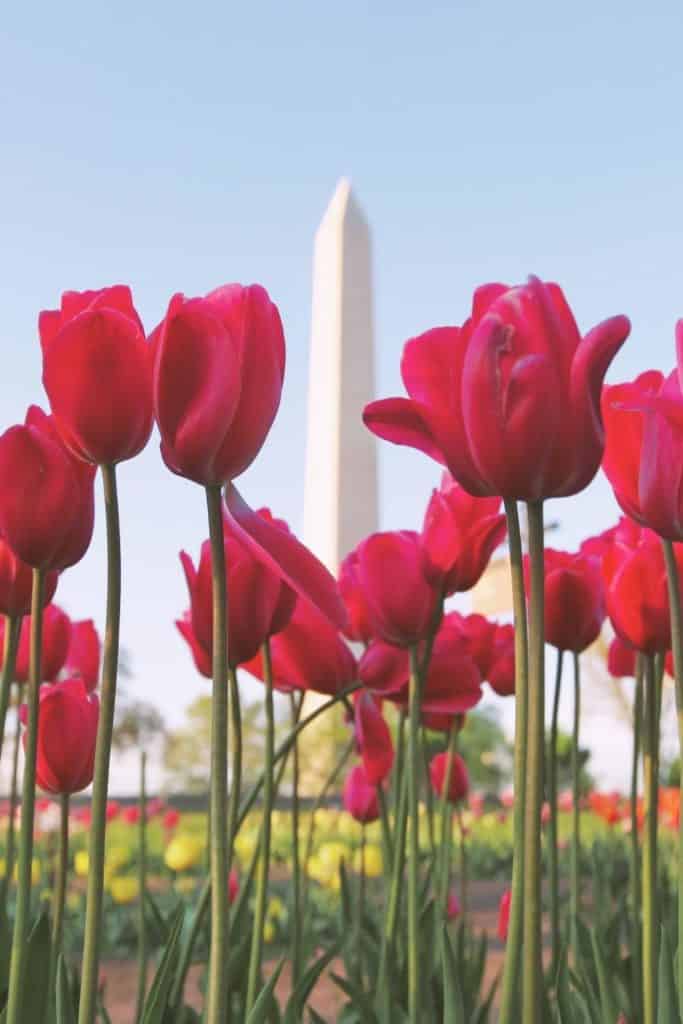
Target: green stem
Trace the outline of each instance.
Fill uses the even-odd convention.
[[[10,690],[14,679],[16,658],[22,617],[5,616],[4,646],[2,671],[0,675],[0,758],[3,750],[7,710],[9,705]]]
[[[228,680],[227,624],[228,618],[225,553],[221,490],[220,486],[206,486],[206,496],[211,548],[213,625],[212,644],[213,655],[212,674],[213,678],[212,695],[210,798],[211,818],[211,936],[207,990],[206,1024],[225,1024],[228,1003],[227,980],[227,967],[229,951],[228,854],[228,786],[227,782]]]
[[[519,1017],[517,998],[523,943],[524,860],[524,842],[528,713],[528,660],[527,617],[524,581],[522,545],[517,502],[505,501],[505,509],[507,521],[515,633],[515,745],[514,768],[513,863],[509,927],[505,958],[501,1001],[500,1024],[517,1024]]]
[[[435,836],[435,829],[434,825],[435,809],[432,789],[431,785],[427,785],[425,791],[425,802],[427,814],[427,822],[429,842],[432,858],[436,857],[437,848]],[[429,761],[426,737],[426,730],[423,726],[420,731],[420,745],[425,779],[429,779]]]
[[[256,999],[258,983],[260,975],[268,895],[268,881],[270,862],[271,821],[273,798],[275,725],[273,695],[272,669],[269,643],[267,639],[262,648],[262,657],[264,672],[266,722],[265,759],[265,778],[262,819],[260,864],[257,876],[256,894],[245,1011],[248,1017]]]
[[[654,660],[652,656],[647,656],[645,662],[645,717],[643,741],[645,822],[644,829],[642,881],[643,935],[643,978],[644,1024],[655,1024],[657,1017],[658,932],[659,924],[657,893],[657,827],[658,805],[657,754],[658,739],[657,732],[657,692]]]
[[[239,828],[238,822],[242,775],[243,746],[240,693],[236,669],[229,667],[229,676],[230,714],[232,725],[231,735],[232,749],[228,825],[228,878],[232,869],[234,845]]]
[[[448,896],[448,887],[450,875],[450,860],[452,825],[452,815],[450,803],[448,797],[457,747],[459,724],[454,720],[449,729],[447,750],[446,769],[442,792],[440,796],[440,807],[441,829],[440,833],[441,855],[441,861],[437,894],[437,912],[435,916],[438,923],[438,936],[443,934],[443,926],[448,920],[447,906]]]
[[[382,841],[382,849],[384,873],[388,872],[393,859],[393,849],[385,791],[381,783],[376,788],[379,809],[380,811],[380,822]]]
[[[363,990],[363,963],[362,940],[363,913],[365,898],[365,863],[366,832],[365,825],[361,823],[360,859],[360,865],[356,906],[355,923],[355,964],[357,976],[356,982],[361,990]]]
[[[46,1022],[51,1020],[54,1004],[51,1000],[56,999],[55,987],[58,957],[61,952],[66,889],[68,870],[69,819],[69,794],[61,794],[60,799],[60,828],[57,855],[57,866],[53,892],[52,907],[52,925],[50,955],[48,990],[48,999],[46,1007]]]
[[[542,501],[527,504],[529,531],[530,580],[529,622],[528,740],[525,803],[524,881],[523,1018],[525,1024],[539,1024],[541,1017],[542,974],[542,947],[541,934],[542,914],[541,891],[541,816],[543,793],[544,720],[544,547]]]
[[[633,714],[633,741],[630,798],[630,812],[631,832],[630,836],[631,854],[631,907],[633,928],[632,935],[632,946],[634,962],[632,970],[632,993],[634,1013],[638,1020],[642,1015],[642,941],[640,908],[641,896],[639,836],[638,819],[638,769],[640,753],[643,709],[643,679],[644,669],[643,654],[637,654],[637,660]]]
[[[97,1000],[102,922],[104,865],[105,856],[106,810],[118,667],[121,593],[121,555],[119,515],[115,466],[101,466],[104,491],[108,562],[106,620],[102,667],[101,702],[96,745],[92,800],[92,816],[89,845],[89,865],[81,985],[78,1024],[94,1024]]]
[[[408,816],[410,821],[408,855],[408,992],[409,1010],[408,1015],[410,1024],[419,1024],[420,1019],[419,928],[419,807],[418,802],[420,759],[419,755],[420,703],[420,681],[417,649],[411,646],[410,653],[408,763]]]
[[[17,708],[12,760],[12,770],[10,794],[6,862],[5,889],[5,895],[7,899],[13,875],[15,859],[16,817],[18,802],[18,772],[19,750],[21,743],[21,722],[19,714],[19,705],[20,697],[17,693]]]
[[[390,992],[387,977],[389,960],[393,955],[398,919],[405,860],[408,805],[408,773],[404,771],[402,775],[402,781],[398,805],[396,811],[391,880],[388,900],[386,904],[384,926],[380,955],[380,961],[376,991],[383,1015],[383,1021],[388,1021],[390,1012],[389,1008]]]
[[[299,840],[299,745],[295,730],[295,738],[292,750],[292,796],[291,817],[292,839],[292,901],[293,907],[292,930],[292,985],[294,990],[300,981],[302,970],[302,926],[301,870]],[[291,694],[292,721],[296,723],[297,708],[295,696]]]
[[[580,697],[580,665],[578,652],[573,654],[574,669],[574,705],[572,747],[572,827],[570,902],[571,943],[575,965],[579,962],[578,931],[580,908],[580,857],[581,853],[580,836],[581,810],[579,729],[581,708]]]
[[[679,576],[673,543],[669,540],[662,539],[666,567],[671,625],[672,644],[679,743],[679,764],[683,764],[683,627]],[[683,869],[679,867],[678,878],[678,930],[679,940],[677,954],[677,970],[678,990],[683,1000]],[[679,815],[679,865],[683,865],[683,815]],[[681,804],[683,807],[683,772],[681,772],[679,783]]]
[[[457,814],[459,830],[460,849],[461,887],[461,913],[462,921],[466,924],[467,920],[469,903],[468,896],[469,885],[468,882],[468,871],[466,837],[466,830],[464,824],[461,810],[458,809]]]
[[[345,748],[325,780],[323,785],[317,796],[314,804],[310,812],[309,823],[304,849],[303,866],[302,907],[305,914],[308,901],[308,884],[309,880],[308,867],[313,850],[316,822],[316,814],[322,806],[330,790],[334,785],[355,747],[355,740],[351,739]]]
[[[36,772],[39,706],[39,695],[42,671],[42,637],[44,573],[41,569],[33,569],[30,648],[30,664],[27,699],[28,719],[26,734],[18,867],[18,881],[6,1017],[7,1024],[26,1024],[23,1012],[24,978],[27,965],[27,945],[30,917]]]
[[[148,958],[145,905],[145,899],[147,867],[147,808],[146,785],[146,753],[142,751],[140,757],[140,780],[138,838],[138,872],[139,886],[138,909],[138,971],[136,1013],[135,1020],[140,1021],[142,1014],[146,991]]]
[[[549,884],[553,977],[555,975],[559,961],[560,945],[560,907],[559,884],[558,838],[557,748],[559,707],[561,691],[563,659],[564,651],[557,649],[557,664],[552,714],[550,741],[547,761],[548,765],[548,786],[550,810],[549,837]]]

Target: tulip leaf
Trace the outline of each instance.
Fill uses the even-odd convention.
[[[23,1019],[27,1021],[43,1021],[45,1016],[48,997],[51,940],[47,913],[45,911],[40,914],[29,935],[27,953],[27,964],[30,964],[30,978],[27,970],[27,979],[24,984],[23,1013]]]
[[[330,976],[335,983],[351,1000],[353,1008],[358,1014],[361,1024],[377,1024],[377,1018],[370,1001],[367,995],[355,984],[348,979],[342,977],[331,971]]]
[[[335,942],[328,951],[321,956],[310,966],[301,979],[295,990],[290,997],[283,1020],[283,1024],[298,1024],[302,1017],[305,1004],[311,992],[325,969],[338,953],[342,943]]]
[[[679,1019],[678,1002],[676,987],[673,956],[667,929],[663,926],[661,930],[661,940],[659,956],[658,982],[659,990],[657,1024],[665,1024]]]
[[[76,1024],[76,1017],[72,999],[68,974],[63,954],[60,954],[58,959],[57,968],[56,991],[56,1002],[57,1024]]]
[[[459,967],[447,928],[443,927],[442,940],[443,951],[442,955],[444,999],[444,1009],[443,1024],[465,1024],[466,1020],[461,980],[459,976]]]
[[[185,910],[184,905],[179,905],[175,913],[171,926],[169,938],[161,958],[158,969],[144,1005],[141,1024],[162,1024],[166,1010],[172,984],[178,961],[180,941],[184,922]]]
[[[616,1020],[619,1014],[619,1009],[612,978],[606,961],[602,944],[595,930],[591,929],[591,936],[595,965],[598,977],[598,982],[603,1021],[608,1024]]]
[[[274,992],[285,962],[284,957],[280,961],[266,984],[262,989],[245,1021],[245,1024],[265,1024],[269,1015],[274,997]]]

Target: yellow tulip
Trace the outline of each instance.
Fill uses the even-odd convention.
[[[82,877],[87,877],[89,870],[89,855],[87,850],[81,850],[76,852],[74,859],[74,869],[77,876]]]
[[[37,858],[33,858],[31,866],[31,885],[34,886],[40,882],[41,876],[41,863]],[[16,884],[18,877],[18,863],[16,863],[14,867],[13,877]]]
[[[196,837],[185,834],[173,838],[168,845],[165,852],[165,863],[170,870],[178,872],[187,870],[197,865],[202,857],[202,844]]]
[[[272,897],[269,902],[267,912],[268,917],[278,919],[283,917],[285,910],[282,900],[278,897]]]
[[[353,865],[355,873],[360,873],[362,865],[364,862],[365,875],[372,878],[381,876],[383,871],[383,865],[382,852],[380,847],[374,844],[369,844],[365,846],[363,859],[359,848],[355,853]]]
[[[111,879],[110,886],[110,892],[113,901],[118,904],[128,904],[133,902],[137,899],[139,891],[139,886],[138,881],[135,877],[127,876],[120,876]]]
[[[264,940],[267,943],[271,943],[275,939],[276,931],[275,926],[269,921],[267,921],[264,926],[264,932],[263,930]]]

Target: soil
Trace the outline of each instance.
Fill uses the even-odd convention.
[[[486,971],[485,988],[490,985],[503,966],[503,946],[496,937],[498,904],[505,885],[497,882],[471,882],[469,897],[471,906],[468,911],[475,931],[488,933],[490,942]],[[103,964],[102,974],[105,980],[105,1002],[113,1024],[131,1024],[136,995],[136,965],[130,961],[108,961]],[[316,986],[309,1001],[311,1006],[327,1021],[334,1024],[346,998],[329,976],[330,971],[344,973],[340,961],[333,961]],[[191,968],[186,989],[186,999],[194,1008],[201,1009],[202,997],[198,987],[200,968]],[[281,1000],[285,1002],[290,990],[289,966],[285,965],[277,986],[276,992]],[[265,966],[267,975],[276,966],[274,961]]]

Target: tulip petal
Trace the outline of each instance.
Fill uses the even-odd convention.
[[[363,420],[367,428],[377,436],[394,444],[415,448],[444,465],[444,457],[432,435],[418,403],[410,399],[400,398],[390,398],[369,403],[364,409]]]
[[[334,578],[316,557],[290,533],[266,520],[248,506],[232,483],[225,488],[225,509],[231,525],[239,538],[253,555],[282,579],[301,597],[312,604],[337,628],[344,629],[347,624],[347,613]]]

